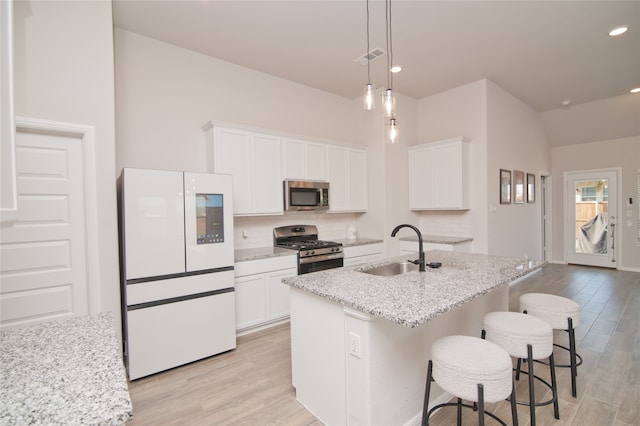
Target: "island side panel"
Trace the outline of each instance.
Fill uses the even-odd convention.
[[[296,390],[296,399],[324,423],[328,425],[346,425],[347,400],[346,395],[345,327],[344,314],[342,305],[291,286],[290,293],[291,352],[292,364],[292,384]]]
[[[346,350],[347,416],[349,425],[386,424],[407,425],[420,423],[426,377],[426,367],[431,354],[431,345],[440,337],[455,334],[480,336],[483,317],[487,312],[508,310],[508,287],[506,284],[491,292],[479,297],[417,327],[409,328],[390,321],[345,308],[345,342],[354,334],[360,338],[360,357],[352,355],[348,343]],[[451,397],[434,384],[432,391],[430,406],[444,402]]]

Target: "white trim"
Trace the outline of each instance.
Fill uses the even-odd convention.
[[[540,257],[541,261],[550,261],[553,257],[553,242],[552,238],[553,234],[552,199],[552,192],[553,182],[552,175],[547,172],[539,172],[540,180],[540,199],[541,219],[543,219],[545,224],[544,231],[545,236],[541,235],[541,237],[546,243],[546,245],[540,244],[541,250]],[[542,180],[544,176],[546,185],[544,187],[544,197],[542,196],[543,190]],[[546,212],[544,219],[542,217],[545,213]],[[544,206],[544,211],[542,210]]]
[[[31,131],[37,131],[46,133],[67,135],[80,138],[82,142],[82,148],[84,175],[83,185],[84,189],[85,205],[86,237],[85,244],[87,260],[86,268],[87,272],[88,307],[89,314],[95,314],[100,312],[101,302],[101,288],[100,277],[98,225],[97,210],[97,188],[95,146],[95,130],[93,126],[22,117],[15,117],[16,130]]]
[[[0,126],[1,162],[3,199],[9,193],[10,200],[8,205],[0,205],[0,220],[9,222],[17,219],[17,196],[15,150],[15,126],[14,109],[13,68],[13,0],[1,0],[0,5]]]

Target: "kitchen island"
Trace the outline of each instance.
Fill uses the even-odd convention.
[[[125,423],[132,416],[132,407],[121,352],[117,343],[112,313],[103,313],[93,316],[81,316],[0,331],[0,425],[115,425]]]
[[[330,425],[362,424],[375,425],[400,425],[419,424],[426,377],[426,369],[432,343],[440,337],[453,334],[480,336],[483,316],[489,311],[508,310],[508,284],[540,268],[536,261],[526,265],[522,259],[434,250],[426,252],[427,262],[441,262],[443,267],[422,272],[415,271],[394,276],[374,276],[361,271],[385,264],[414,259],[415,255],[404,256],[377,262],[336,269],[284,279],[284,283],[290,285],[292,366],[292,381],[296,391],[296,398],[324,423]],[[431,405],[447,400],[449,396],[434,386]]]

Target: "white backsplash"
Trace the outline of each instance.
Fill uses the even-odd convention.
[[[280,216],[266,216],[234,217],[234,229],[235,249],[243,249],[264,247],[273,245],[273,228],[281,226],[294,225],[315,225],[318,229],[319,239],[326,240],[345,239],[348,226],[356,223],[356,214],[346,213],[314,213],[290,212]]]
[[[445,212],[419,212],[419,228],[423,234],[428,235],[467,237],[473,237],[473,231],[471,221],[471,216],[465,212],[453,212],[449,211]]]

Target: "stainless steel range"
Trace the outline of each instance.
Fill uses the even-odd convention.
[[[341,243],[329,241],[323,241],[318,239],[318,234],[317,227],[313,225],[293,225],[274,228],[274,246],[298,251],[298,273],[299,275],[343,266],[343,247]]]

